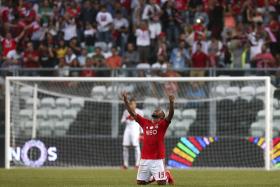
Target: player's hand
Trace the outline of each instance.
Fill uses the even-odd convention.
[[[170,95],[169,97],[169,101],[172,102],[174,102],[175,98],[175,96],[174,95]]]
[[[123,91],[125,92],[122,92],[122,96],[124,100],[127,100],[128,96],[127,97],[127,92]]]

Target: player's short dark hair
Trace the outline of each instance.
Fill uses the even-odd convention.
[[[135,97],[131,97],[133,98],[130,98],[129,102],[136,102],[136,101]]]

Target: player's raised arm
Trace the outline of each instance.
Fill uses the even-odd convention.
[[[175,97],[172,95],[170,95],[169,98],[169,112],[167,118],[166,116],[166,120],[170,122],[172,120],[174,113],[174,103]]]
[[[137,116],[137,115],[134,110],[133,111],[129,104],[127,96],[127,94],[128,93],[124,92],[122,94],[125,105],[127,110],[131,116],[132,117],[136,120]]]

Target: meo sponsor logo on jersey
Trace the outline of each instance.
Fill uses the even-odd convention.
[[[158,125],[154,125],[156,126],[147,126],[146,129],[145,133],[146,131],[146,135],[156,135],[158,131],[157,128],[158,130]]]

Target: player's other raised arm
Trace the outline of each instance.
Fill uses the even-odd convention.
[[[127,94],[128,93],[124,92],[122,94],[125,106],[127,110],[131,116],[132,117],[136,120],[137,116],[136,112],[133,110],[132,109],[129,104],[128,97],[127,99]]]
[[[170,122],[172,120],[174,113],[174,102],[175,98],[174,95],[170,95],[169,98],[169,112],[167,118],[166,116],[166,120]]]

